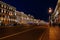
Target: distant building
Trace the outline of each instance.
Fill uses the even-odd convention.
[[[16,11],[17,21],[18,21],[22,24],[26,24],[27,23],[29,18],[28,15],[27,15],[23,12]]]
[[[28,15],[23,12],[16,11],[17,21],[18,21],[22,24],[26,24],[33,23],[36,21],[34,21],[34,17],[32,15]]]

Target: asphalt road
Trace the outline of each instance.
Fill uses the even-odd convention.
[[[41,40],[60,40],[60,27],[58,26],[50,26],[46,31],[45,36],[44,34]]]
[[[49,40],[60,40],[60,27],[56,26],[54,27],[50,27],[49,34]]]
[[[39,26],[40,27],[36,26],[35,28],[33,27],[34,28],[29,28],[23,29],[21,30],[18,26],[18,29],[15,28],[13,29],[14,28],[10,29],[11,27],[9,29],[7,28],[8,31],[6,31],[2,33],[0,28],[0,40],[60,40],[60,27],[57,26],[53,27],[54,26],[49,27],[45,27]],[[3,29],[2,28],[2,30],[3,30]],[[5,29],[4,28],[4,30],[5,30]]]
[[[0,33],[0,40],[43,40],[41,39],[45,40],[42,38],[45,38],[44,35],[46,36],[45,32],[46,34],[47,32],[47,28],[41,28],[43,27],[39,28],[38,27],[38,26],[34,28],[29,28],[21,30],[22,29],[14,29],[16,28],[12,29],[14,28],[10,29],[9,27],[8,31],[6,31],[2,33]],[[2,28],[2,30],[3,30],[3,29]],[[6,29],[5,28],[5,30],[6,30]],[[17,32],[17,30],[18,30],[18,31]],[[20,30],[20,31],[19,32],[19,30]],[[48,37],[48,36],[47,35],[47,37]]]

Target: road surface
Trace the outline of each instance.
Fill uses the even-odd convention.
[[[56,26],[57,27],[50,27],[49,34],[49,40],[60,40],[60,27]]]
[[[8,31],[1,33],[0,34],[0,40],[42,40],[42,38],[45,34],[47,30],[47,28],[43,27],[45,28],[41,27],[38,27],[38,26],[34,28],[29,28],[21,30],[21,28],[20,31],[15,32],[16,30],[17,29],[15,29],[11,28],[13,29],[8,28]],[[17,31],[18,30],[19,30],[18,28]],[[3,29],[2,28],[2,30],[3,30]],[[9,33],[9,31],[10,31],[10,32]],[[44,38],[45,38],[45,37],[44,36]]]
[[[40,26],[36,26],[36,27],[31,28],[33,27],[29,28],[24,28],[24,29],[19,27],[18,26],[16,30],[16,27],[10,27],[9,29],[9,26],[6,30],[6,28],[2,29],[0,29],[0,40],[60,40],[60,27],[56,26],[55,27],[51,26],[52,27],[48,27],[42,26],[44,27]],[[2,30],[2,31],[1,32],[1,30]],[[4,30],[6,31],[3,31]]]

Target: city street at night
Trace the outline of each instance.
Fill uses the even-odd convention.
[[[60,0],[0,0],[0,40],[60,40]]]

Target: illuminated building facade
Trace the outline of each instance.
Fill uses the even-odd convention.
[[[33,23],[38,23],[39,21],[40,20],[34,19],[34,17],[32,15],[28,14],[28,15],[23,12],[17,11],[16,8],[3,2],[1,0],[0,3],[0,26],[1,24],[1,23],[6,24],[10,25],[8,24],[14,24],[14,22],[22,24],[26,24]]]
[[[10,19],[16,19],[15,13],[16,9],[16,8],[3,2],[1,0],[0,2],[0,23],[1,21],[5,22],[6,25],[7,22],[11,22]]]
[[[32,15],[28,14],[28,15],[23,12],[16,11],[17,21],[21,23],[19,24],[32,24],[36,23],[36,24],[40,21],[38,19],[34,19],[34,17]]]
[[[60,0],[58,0],[56,7],[53,14],[51,16],[51,21],[50,19],[51,23],[51,24],[58,25],[60,25]]]
[[[22,24],[27,24],[27,23],[30,19],[27,14],[26,14],[23,12],[16,11],[17,21],[19,21],[21,25]]]

